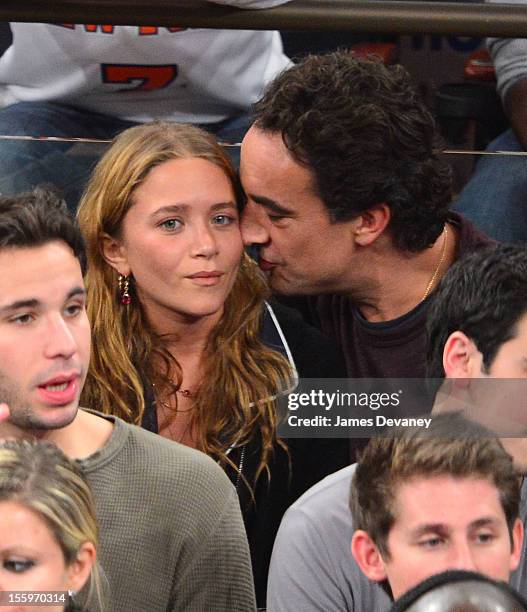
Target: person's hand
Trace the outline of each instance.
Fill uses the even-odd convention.
[[[8,405],[4,403],[0,403],[0,424],[8,419],[10,415],[10,413]]]

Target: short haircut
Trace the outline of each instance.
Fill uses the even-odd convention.
[[[313,55],[279,75],[269,86],[261,100],[255,106],[255,126],[264,132],[281,133],[285,145],[295,160],[312,171],[315,191],[325,205],[333,222],[351,220],[376,204],[386,202],[391,210],[390,232],[395,245],[404,250],[419,251],[433,244],[443,230],[451,200],[451,170],[439,151],[443,146],[433,118],[407,71],[401,65],[385,66],[378,60],[360,58],[345,50],[322,55]]]
[[[470,421],[459,413],[451,412],[435,416],[428,429],[416,428],[404,428],[394,429],[390,436],[372,438],[361,455],[351,484],[350,505],[354,528],[366,531],[381,553],[388,559],[390,555],[387,542],[389,533],[395,522],[397,510],[395,503],[397,487],[402,483],[421,477],[451,476],[457,478],[480,478],[488,480],[497,488],[511,537],[514,523],[519,513],[520,489],[519,480],[511,458],[504,449],[500,441],[482,426]]]
[[[75,220],[68,210],[66,203],[57,196],[52,189],[39,187],[31,191],[12,196],[0,196],[0,250],[7,248],[29,248],[38,247],[54,241],[63,241],[71,248],[75,256],[79,260],[83,274],[85,272],[86,262],[84,244],[82,237]]]
[[[427,313],[427,373],[430,378],[443,378],[445,374],[443,367],[443,350],[448,337],[455,331],[461,331],[475,343],[483,358],[483,365],[486,370],[490,367],[501,345],[515,336],[518,321],[527,311],[527,248],[523,246],[509,245],[502,245],[470,254],[455,263],[447,272],[438,286]]]

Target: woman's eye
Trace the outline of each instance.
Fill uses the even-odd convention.
[[[164,229],[171,230],[176,230],[180,228],[182,224],[179,220],[175,219],[169,219],[165,221],[164,221],[160,224]]]
[[[4,569],[13,573],[22,573],[34,566],[34,562],[30,560],[24,560],[6,559],[3,564]]]
[[[236,221],[237,220],[233,217],[229,215],[216,215],[213,219],[214,224],[219,225],[228,225]]]

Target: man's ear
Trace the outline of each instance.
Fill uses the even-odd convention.
[[[356,224],[354,230],[355,242],[360,246],[367,246],[373,243],[384,231],[390,222],[391,216],[391,212],[389,206],[385,203],[380,203],[374,205],[360,215],[354,220]]]
[[[380,553],[377,547],[366,531],[362,530],[356,530],[353,535],[351,546],[351,552],[362,572],[371,580],[377,582],[381,582],[387,579],[384,562]]]
[[[113,237],[108,234],[102,234],[100,246],[102,255],[106,262],[116,270],[120,274],[124,276],[129,276],[131,272],[126,253],[126,249],[121,240]]]
[[[482,356],[474,342],[465,334],[459,330],[454,332],[448,337],[443,350],[443,367],[447,378],[460,379],[475,378],[480,376],[482,371]]]
[[[523,542],[524,536],[524,529],[522,521],[518,518],[517,518],[513,526],[512,533],[511,559],[510,564],[510,572],[514,571],[518,568],[520,561]]]
[[[81,545],[75,560],[68,566],[68,570],[66,589],[76,592],[80,591],[87,582],[96,561],[96,551],[93,543],[87,541]]]

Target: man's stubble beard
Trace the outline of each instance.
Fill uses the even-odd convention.
[[[24,397],[22,390],[10,379],[0,371],[0,403],[6,403],[10,411],[9,423],[22,430],[33,431],[45,431],[57,429],[65,426],[66,424],[47,423],[35,415],[29,399]]]

